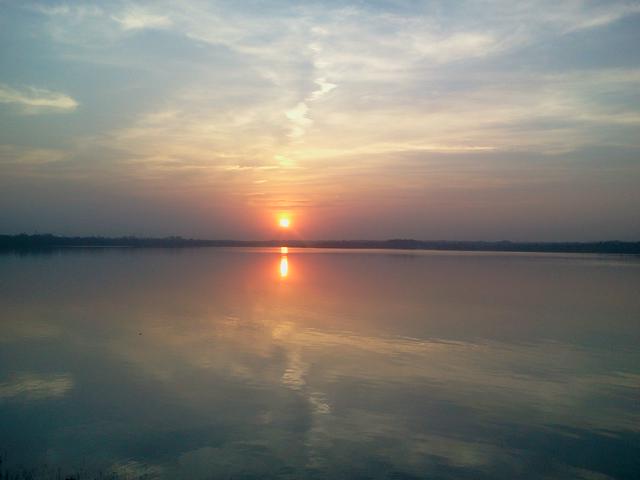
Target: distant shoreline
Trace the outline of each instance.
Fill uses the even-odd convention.
[[[625,254],[640,255],[640,242],[611,241],[589,242],[534,242],[488,241],[430,241],[407,239],[373,240],[316,240],[310,241],[286,239],[278,240],[208,240],[177,237],[153,238],[131,237],[69,237],[46,234],[38,234],[32,235],[21,234],[17,235],[0,235],[0,251],[19,251],[50,250],[76,247],[111,248],[119,247],[136,248],[179,248],[202,247],[279,247],[284,245],[295,248],[385,249],[506,252],[586,253],[609,254]]]

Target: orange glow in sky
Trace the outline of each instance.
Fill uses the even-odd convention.
[[[0,19],[16,28],[0,28],[0,125],[7,125],[0,132],[0,233],[36,232],[93,235],[247,240],[408,239],[547,241],[640,240],[640,141],[640,63],[634,50],[616,47],[640,43],[640,0],[590,0],[522,2],[471,0],[456,9],[454,1],[202,1],[104,1],[90,10],[79,1],[0,1]],[[127,69],[135,68],[154,79],[132,88]],[[289,278],[300,275],[295,258]],[[163,47],[173,39],[180,42],[176,48]],[[18,51],[22,61],[9,65]]]

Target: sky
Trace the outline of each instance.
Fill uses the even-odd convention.
[[[65,235],[131,235],[250,239],[275,238],[279,214],[292,217],[291,236],[310,239],[375,239],[394,238],[482,240],[640,240],[640,1],[455,1],[215,1],[183,0],[84,2],[0,1],[0,233],[53,233]]]

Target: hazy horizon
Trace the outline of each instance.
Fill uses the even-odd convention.
[[[269,239],[278,235],[275,220],[281,213],[291,217],[291,237],[308,239],[381,239],[398,238],[502,241],[587,241],[640,239],[640,22],[640,3],[631,1],[520,2],[372,1],[243,2],[186,0],[181,2],[114,1],[110,2],[32,1],[0,3],[0,232],[9,234],[43,232],[65,235],[179,236],[197,238]]]
[[[399,241],[414,241],[427,243],[432,242],[454,243],[458,242],[467,243],[497,243],[506,242],[519,244],[524,243],[572,243],[583,244],[612,242],[635,243],[640,243],[639,239],[624,240],[613,238],[602,238],[593,240],[565,239],[547,241],[534,239],[512,240],[508,238],[489,240],[477,238],[473,239],[437,238],[388,237],[380,238],[306,238],[278,235],[273,235],[272,237],[256,238],[207,237],[194,237],[174,234],[162,235],[152,235],[148,236],[131,233],[107,235],[91,234],[92,233],[63,235],[52,232],[33,231],[29,232],[10,233],[0,232],[0,235],[17,236],[23,235],[34,236],[51,236],[63,238],[102,238],[109,239],[128,238],[158,240],[177,238],[185,240],[206,241],[224,241],[245,243],[256,242],[279,242],[283,244],[295,242],[376,242]]]

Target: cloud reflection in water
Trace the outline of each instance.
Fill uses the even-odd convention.
[[[16,264],[34,275],[12,276],[1,299],[4,312],[38,326],[46,319],[56,336],[13,336],[4,343],[0,382],[5,393],[24,391],[8,381],[19,371],[31,371],[41,379],[52,379],[47,370],[65,371],[71,384],[46,407],[39,402],[26,409],[6,402],[0,417],[13,443],[0,445],[19,461],[70,466],[83,461],[103,470],[145,472],[157,478],[209,478],[214,476],[343,478],[370,477],[504,478],[509,477],[587,478],[598,474],[627,479],[637,466],[640,413],[636,395],[640,387],[640,354],[632,341],[639,328],[632,320],[640,305],[634,290],[640,270],[636,264],[550,257],[319,252],[311,250],[295,254],[296,275],[281,284],[282,260],[288,265],[288,251],[197,250],[184,252],[109,252],[23,259]],[[44,433],[49,440],[34,449],[25,446]],[[280,265],[274,279],[274,255],[280,253]],[[616,452],[614,461],[594,452]],[[28,420],[56,416],[53,423]]]

